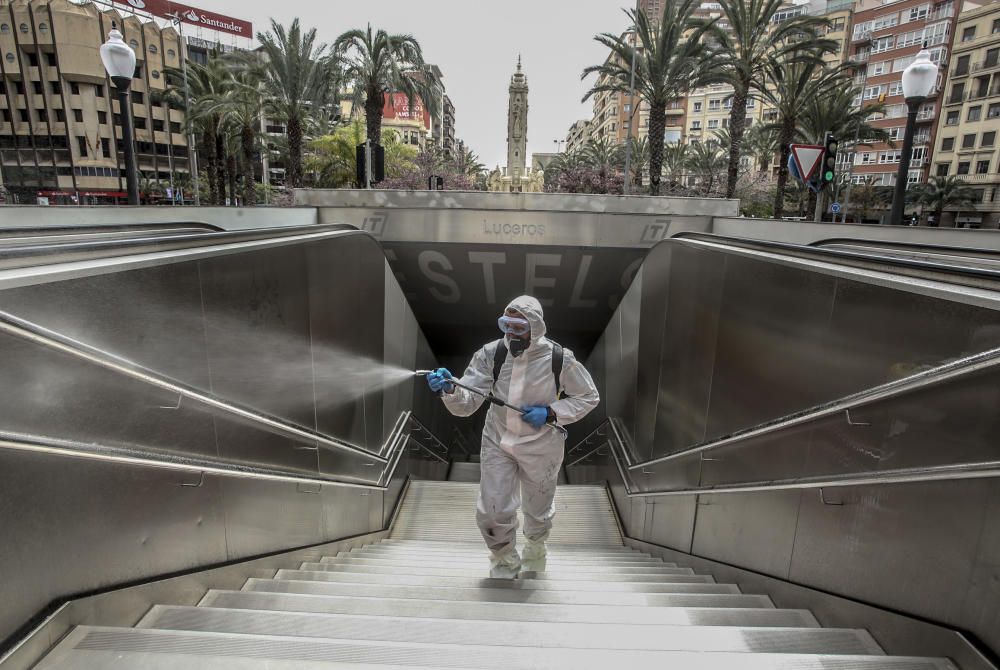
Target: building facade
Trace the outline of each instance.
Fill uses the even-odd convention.
[[[856,183],[868,183],[879,186],[890,186],[895,184],[908,108],[902,94],[902,72],[910,64],[925,42],[933,60],[941,69],[941,82],[950,61],[949,49],[954,31],[955,7],[952,1],[905,0],[883,4],[862,1],[856,5],[850,39],[849,58],[862,63],[855,80],[863,91],[854,104],[860,106],[883,100],[887,108],[871,121],[872,125],[885,129],[896,143],[895,147],[882,143],[859,148],[847,158],[854,162],[852,179]],[[941,112],[942,98],[940,84],[919,108],[908,182],[912,184],[926,181],[938,118]]]
[[[30,204],[107,204],[125,200],[125,170],[117,94],[102,65],[99,49],[114,24],[137,55],[137,67],[130,91],[138,166],[143,184],[155,181],[164,186],[187,183],[189,154],[182,111],[173,108],[165,93],[168,86],[165,69],[180,67],[183,50],[177,31],[108,9],[103,11],[93,4],[78,4],[63,0],[0,0],[0,171],[9,201]]]
[[[982,6],[967,3],[957,19],[951,66],[947,72],[942,112],[938,120],[931,173],[940,176],[957,175],[974,189],[976,196],[975,210],[946,213],[943,224],[995,228],[1000,227],[1000,142],[997,137],[1000,132],[1000,1]]]
[[[574,122],[570,127],[567,133],[565,143],[565,152],[574,152],[582,149],[591,136],[591,122],[587,119],[581,119]]]
[[[516,72],[512,77],[509,87],[508,121],[507,144],[508,148],[506,176],[510,181],[510,189],[513,193],[522,191],[521,181],[527,174],[526,167],[527,163],[526,156],[528,109],[528,84],[519,56]]]

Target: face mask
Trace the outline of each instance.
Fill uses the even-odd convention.
[[[510,352],[515,358],[529,348],[531,343],[530,339],[525,339],[525,340],[513,338],[508,338],[508,343]]]
[[[530,323],[525,319],[514,317],[503,316],[498,319],[498,326],[503,333],[511,335],[515,337],[521,337],[530,333]]]

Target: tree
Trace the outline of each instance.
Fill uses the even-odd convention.
[[[734,88],[729,127],[731,138],[727,171],[726,198],[733,197],[739,175],[740,160],[746,119],[747,102],[756,87],[763,84],[765,72],[777,62],[793,56],[797,48],[795,41],[805,34],[811,34],[820,26],[825,25],[825,20],[815,17],[800,16],[775,23],[775,14],[786,5],[785,0],[720,0],[722,19],[729,26],[725,30],[716,25],[712,30],[718,62],[717,69],[711,76],[711,81],[728,84]],[[826,49],[835,49],[835,42],[824,40]]]
[[[701,4],[696,0],[665,0],[662,17],[651,22],[645,11],[627,10],[626,13],[635,29],[637,43],[633,46],[627,33],[619,36],[605,32],[593,38],[612,52],[603,64],[586,67],[581,78],[596,74],[598,79],[584,97],[584,101],[599,92],[615,92],[627,95],[631,92],[633,54],[636,62],[634,82],[636,94],[649,105],[650,181],[650,194],[659,195],[666,121],[666,106],[706,80],[706,73],[713,71],[712,54],[706,47],[703,38],[713,24],[695,19],[694,14]]]
[[[359,96],[363,93],[368,140],[376,144],[381,138],[381,127],[386,94],[403,92],[412,108],[418,96],[434,115],[441,104],[433,90],[430,73],[425,72],[421,47],[413,36],[406,34],[390,34],[382,30],[374,30],[369,23],[366,30],[357,29],[345,32],[335,41],[334,52],[344,59],[345,77],[354,84],[355,102],[360,100]]]
[[[465,149],[463,144],[461,150],[453,157],[452,162],[455,170],[473,180],[478,186],[485,177],[486,173],[486,167],[480,160],[478,155],[471,150],[466,148]]]
[[[777,135],[773,130],[764,125],[759,124],[752,127],[744,133],[743,138],[741,153],[747,153],[758,166],[760,172],[770,173],[770,165],[778,151]]]
[[[631,173],[629,177],[633,186],[642,186],[643,176],[649,165],[650,155],[650,144],[646,136],[639,138],[633,136],[630,141],[631,147],[630,151],[631,159],[631,163],[630,167]]]
[[[366,130],[363,120],[356,118],[349,125],[339,127],[332,133],[314,139],[309,143],[310,152],[305,164],[307,171],[315,175],[315,185],[325,188],[347,188],[356,187],[356,147],[364,142],[366,137]],[[381,142],[385,150],[385,170],[387,179],[399,178],[415,169],[416,148],[401,142],[397,133],[391,130],[385,130]]]
[[[916,185],[909,193],[910,199],[923,207],[931,209],[933,214],[933,221],[930,225],[940,227],[943,213],[946,209],[969,207],[979,200],[977,192],[963,180],[956,176],[934,176],[926,183]]]
[[[597,139],[592,139],[586,142],[582,149],[582,159],[589,166],[596,169],[607,171],[613,171],[624,167],[624,146],[614,143],[604,137]]]
[[[340,72],[336,59],[328,56],[326,45],[316,43],[316,29],[303,32],[297,17],[287,29],[272,19],[270,31],[256,35],[262,45],[263,57],[261,61],[261,87],[266,111],[272,116],[284,122],[287,130],[288,148],[286,179],[290,187],[301,187],[303,180],[303,151],[305,127],[313,115],[338,115],[336,102],[340,79]]]
[[[687,164],[690,174],[698,177],[701,195],[706,196],[711,195],[715,186],[720,180],[726,166],[726,155],[717,142],[711,142],[698,143],[690,146],[687,158]]]
[[[691,145],[677,143],[665,147],[664,154],[663,171],[666,175],[669,183],[672,189],[676,189],[680,186],[688,164],[689,152]]]
[[[403,190],[427,190],[430,176],[439,176],[443,178],[445,189],[450,190],[460,190],[467,191],[476,190],[476,182],[466,174],[459,172],[453,164],[438,147],[428,147],[416,155],[411,164],[398,175],[389,177],[379,184],[377,188]]]
[[[788,175],[788,160],[791,152],[789,146],[793,141],[808,100],[825,99],[839,88],[848,87],[850,81],[847,71],[850,65],[844,64],[828,69],[821,58],[827,47],[824,41],[798,38],[795,50],[786,53],[785,57],[770,61],[761,74],[761,79],[754,84],[758,96],[777,111],[778,121],[770,127],[778,131],[779,160],[774,209],[774,218],[781,218]]]

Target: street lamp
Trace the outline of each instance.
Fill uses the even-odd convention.
[[[902,78],[903,93],[908,110],[904,139],[889,222],[893,225],[902,225],[905,195],[911,158],[917,113],[920,106],[930,94],[937,81],[938,68],[930,59],[930,54],[926,49],[922,49],[911,64],[903,71]]]
[[[133,125],[129,95],[129,90],[136,66],[136,53],[123,41],[123,35],[114,25],[109,33],[107,42],[100,47],[100,53],[103,64],[110,78],[117,88],[126,166],[126,180],[129,205],[139,205],[138,188],[138,178],[133,136]]]

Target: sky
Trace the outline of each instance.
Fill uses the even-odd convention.
[[[256,32],[267,28],[270,18],[287,25],[297,16],[305,26],[316,27],[320,40],[331,44],[342,32],[369,24],[393,32],[410,32],[421,43],[425,61],[440,66],[446,90],[456,108],[456,138],[464,140],[488,168],[506,164],[506,124],[508,88],[520,52],[529,85],[528,153],[556,151],[555,139],[564,140],[569,127],[576,119],[591,118],[591,104],[580,102],[588,87],[579,77],[586,66],[602,62],[608,53],[592,39],[598,32],[621,32],[628,24],[620,0],[508,0],[494,3],[481,0],[337,0],[322,2],[315,0],[184,0],[197,7],[252,21]]]

